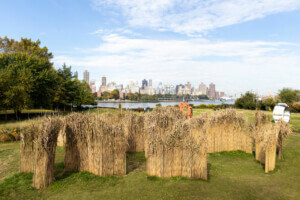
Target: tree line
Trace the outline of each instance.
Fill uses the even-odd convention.
[[[279,89],[278,96],[277,94],[274,98],[272,97],[268,97],[264,99],[260,100],[258,100],[258,96],[254,93],[249,91],[242,95],[240,98],[236,99],[235,103],[235,107],[237,108],[248,109],[252,110],[257,109],[266,110],[267,108],[272,110],[277,103],[287,103],[290,107],[291,111],[298,112],[300,112],[300,90],[296,90],[289,88],[284,88],[280,90]]]
[[[5,37],[3,38],[0,37],[0,109],[5,110],[12,109],[17,115],[24,109],[38,108],[51,109],[61,109],[75,105],[80,106],[84,104],[93,104],[95,99],[91,92],[88,84],[75,78],[71,70],[71,66],[67,67],[65,63],[60,69],[56,70],[51,61],[53,54],[49,52],[47,47],[40,47],[41,44],[39,40],[33,42],[31,39],[23,38],[19,41]]]
[[[181,99],[183,98],[188,99],[193,98],[204,99],[208,99],[207,95],[201,95],[193,96],[188,94],[183,96],[171,94],[156,94],[152,95],[137,93],[137,92],[135,93],[128,93],[125,98],[126,100],[137,101],[157,101],[161,98],[177,99]],[[116,89],[110,92],[106,91],[105,91],[101,93],[101,97],[99,97],[96,99],[102,100],[113,99],[117,100],[120,99],[120,95],[119,90]]]

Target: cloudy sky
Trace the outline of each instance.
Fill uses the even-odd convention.
[[[75,0],[1,0],[0,9],[1,24],[0,29],[0,37],[6,36],[17,39],[28,37],[34,40],[40,39],[43,45],[47,46],[54,55],[53,63],[57,69],[64,63],[72,66],[73,71],[78,71],[80,79],[84,70],[90,71],[90,79],[100,80],[102,75],[106,75],[109,81],[127,84],[131,79],[140,83],[143,78],[152,79],[155,86],[159,82],[175,84],[190,82],[194,85],[198,85],[201,81],[207,84],[214,82],[218,90],[232,93],[250,90],[263,94],[270,92],[274,94],[282,87],[300,88],[300,0],[294,0]]]

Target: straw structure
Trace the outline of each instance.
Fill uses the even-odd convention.
[[[21,139],[20,144],[20,171],[21,173],[25,173],[34,172],[34,168],[35,150],[35,142],[37,135],[39,131],[39,127],[33,124],[32,123],[29,127],[21,131],[20,136]]]
[[[130,152],[140,152],[144,151],[145,136],[144,127],[145,118],[144,115],[137,115],[130,111],[128,112],[126,112],[126,113],[123,120],[125,132],[125,136],[127,137],[128,147],[127,151]]]
[[[84,114],[72,114],[66,117],[66,146],[65,167],[65,171],[88,171],[100,176],[114,175],[122,175],[126,174],[126,153],[127,145],[124,128],[118,116],[110,115],[102,115],[94,114],[96,115]]]
[[[38,132],[36,141],[35,150],[35,156],[33,186],[38,189],[42,189],[46,187],[54,182],[54,172],[55,154],[57,142],[57,139],[61,125],[62,125],[60,117],[45,117],[42,122],[39,133]]]
[[[207,180],[207,155],[205,130],[196,125],[200,124],[195,122],[200,119],[196,118],[190,120],[186,120],[186,117],[180,112],[175,111],[173,108],[160,108],[146,116],[147,125],[146,128],[146,141],[145,145],[147,161],[147,174],[150,176],[166,177],[181,176],[191,178],[199,178]]]
[[[242,116],[238,116],[233,109],[228,109],[216,112],[208,116],[203,116],[206,122],[205,124],[206,128],[206,132],[208,141],[208,153],[220,152],[225,151],[234,151],[239,150],[243,151],[247,153],[252,153],[253,140],[251,136],[251,133],[247,127],[246,127],[244,118]]]
[[[288,135],[292,133],[292,131],[290,125],[281,119],[275,124],[279,127],[278,140],[277,145],[278,159],[281,160],[283,159],[283,143],[285,139]]]

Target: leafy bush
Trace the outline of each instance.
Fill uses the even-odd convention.
[[[249,91],[247,92],[243,95],[242,96],[241,98],[236,99],[235,103],[235,107],[238,108],[244,109],[248,109],[252,110],[256,109],[256,98],[257,98],[256,94],[253,93]]]
[[[290,110],[291,112],[295,112],[300,113],[300,102],[298,102],[288,105],[290,106]]]
[[[18,141],[20,140],[20,129],[14,129],[12,130],[6,129],[2,130],[1,129],[0,136],[0,142]]]

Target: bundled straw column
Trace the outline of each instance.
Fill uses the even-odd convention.
[[[57,139],[60,128],[62,124],[60,118],[56,117],[47,117],[49,118],[44,118],[41,127],[40,131],[37,135],[35,150],[35,160],[34,169],[33,186],[38,189],[42,189],[42,188],[46,187],[54,182],[54,172],[55,154],[57,143]]]
[[[208,152],[210,153],[226,151],[234,151],[239,150],[243,151],[247,153],[252,153],[252,149],[253,141],[250,133],[245,124],[245,121],[243,117],[237,115],[233,109],[221,110],[223,111],[216,112],[209,116],[202,115],[201,118],[205,119],[205,124],[208,143]]]
[[[21,173],[25,173],[34,172],[34,168],[35,150],[35,140],[37,135],[39,131],[39,128],[36,126],[32,124],[26,129],[21,131],[20,135],[21,139],[20,144],[20,171]]]
[[[156,110],[146,117],[147,125],[146,153],[147,161],[147,174],[150,176],[167,177],[180,176],[207,180],[207,154],[205,130],[198,126],[196,122],[197,118],[193,118],[193,120],[186,120],[180,111],[178,112],[172,108],[164,108]]]
[[[66,145],[65,168],[66,171],[88,171],[100,176],[114,175],[122,175],[126,174],[126,153],[127,145],[123,127],[119,120],[113,116],[101,115],[71,114],[73,115],[68,116],[66,128]]]

